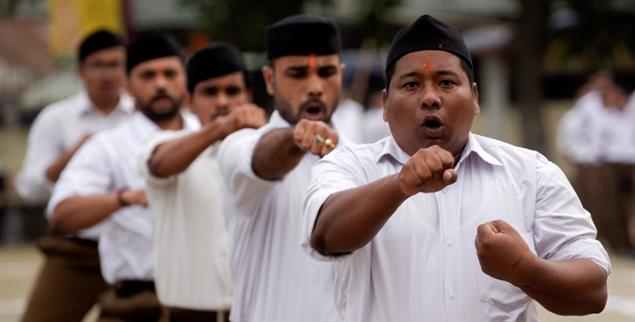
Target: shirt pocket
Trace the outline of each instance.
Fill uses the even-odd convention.
[[[488,321],[513,321],[525,311],[531,302],[531,298],[527,295],[519,288],[508,282],[496,279],[482,272],[480,265],[474,265],[478,270],[478,293],[484,315],[488,317]],[[533,254],[536,255],[535,245],[533,237],[533,232],[529,232],[520,234]]]

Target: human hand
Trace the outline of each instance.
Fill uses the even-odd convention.
[[[125,188],[117,192],[117,196],[120,206],[123,207],[134,205],[139,205],[143,207],[147,207],[148,203],[146,195],[144,190],[132,190]]]
[[[475,244],[479,261],[483,272],[492,277],[509,282],[517,286],[525,285],[527,275],[537,258],[531,251],[520,234],[510,225],[501,219],[478,225]]]
[[[218,123],[223,130],[223,138],[236,131],[245,128],[259,128],[267,122],[266,118],[266,114],[264,110],[256,105],[252,104],[244,104],[230,109],[227,114],[216,117],[214,121]]]
[[[458,180],[456,172],[453,168],[454,164],[454,158],[452,154],[438,146],[436,145],[418,150],[415,154],[410,157],[398,175],[398,179],[401,190],[409,197],[419,192],[434,192],[439,191]]]
[[[338,134],[330,128],[327,124],[321,121],[316,121],[301,119],[296,125],[293,130],[293,137],[297,146],[304,151],[307,151],[317,156],[322,157],[332,151],[338,144]]]

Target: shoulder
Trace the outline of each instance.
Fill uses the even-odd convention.
[[[81,99],[82,101],[80,94],[76,94],[74,95],[55,102],[44,107],[39,113],[36,119],[36,122],[48,121],[56,119],[64,119],[74,115],[80,109]]]

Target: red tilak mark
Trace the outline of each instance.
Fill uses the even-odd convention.
[[[308,58],[308,64],[309,70],[313,70],[317,69],[317,60],[315,55],[310,55]]]
[[[423,70],[426,72],[430,70],[430,64],[426,61],[428,60],[424,60],[423,64],[422,67],[423,65]]]

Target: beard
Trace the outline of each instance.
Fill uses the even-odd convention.
[[[332,114],[336,107],[336,103],[329,107],[323,100],[315,98],[309,99],[301,103],[296,113],[295,110],[288,101],[281,97],[274,96],[275,109],[277,110],[282,118],[289,123],[294,126],[298,123],[300,119],[309,117],[304,117],[310,111],[317,111],[322,114],[318,120],[330,125]],[[340,100],[337,98],[336,102]]]
[[[147,117],[151,120],[156,123],[166,121],[171,119],[175,117],[179,112],[180,108],[182,104],[182,100],[179,100],[164,93],[160,93],[153,96],[149,101],[145,102],[138,101],[137,106],[140,111]],[[159,99],[168,99],[171,103],[167,109],[159,110],[153,106]]]

